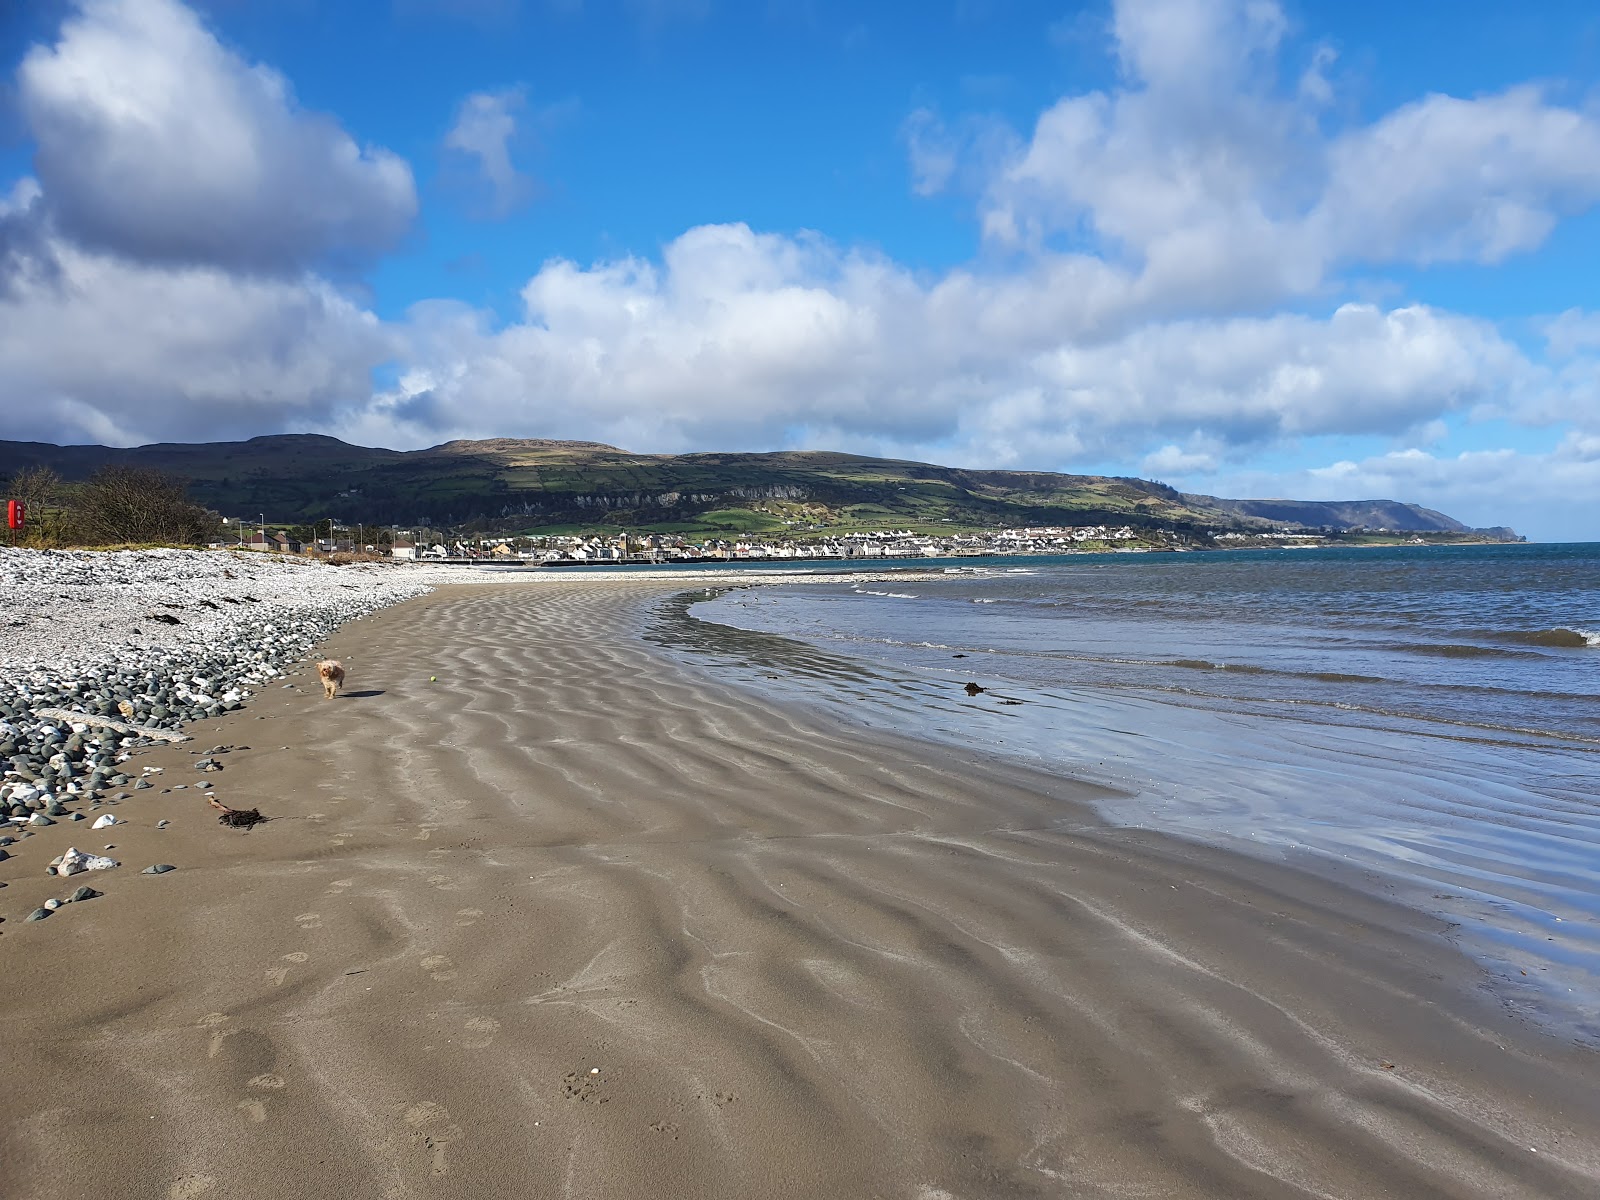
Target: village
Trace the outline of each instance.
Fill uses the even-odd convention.
[[[400,560],[449,563],[468,561],[517,565],[561,565],[782,560],[860,560],[1188,549],[1187,540],[1174,531],[1100,525],[1011,528],[955,534],[928,535],[905,529],[849,532],[814,540],[748,538],[691,540],[649,532],[536,536],[457,536],[438,532],[372,526],[342,527],[332,522],[319,522],[326,536],[296,537],[293,530],[272,530],[263,522],[247,533],[241,526],[237,540],[215,545],[315,557],[339,555],[387,556]]]

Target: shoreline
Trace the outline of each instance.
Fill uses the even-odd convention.
[[[680,638],[692,661],[705,655],[764,698],[804,704],[838,722],[864,723],[993,761],[1024,764],[1113,789],[1125,796],[1096,806],[1112,826],[1152,830],[1319,875],[1388,897],[1450,928],[1450,939],[1482,968],[1482,988],[1518,1017],[1555,1036],[1600,1048],[1600,1009],[1596,1005],[1595,888],[1583,865],[1594,838],[1576,810],[1582,795],[1548,795],[1535,789],[1534,778],[1582,779],[1587,746],[1493,743],[1453,738],[1418,721],[1414,727],[1315,719],[1304,705],[1219,704],[1140,689],[1029,682],[964,640],[957,646],[831,639],[820,631],[849,628],[847,620],[809,628],[742,615],[759,600],[689,595],[678,620],[702,631]],[[987,685],[981,697],[961,694],[966,677]],[[959,666],[948,661],[952,647],[971,653]],[[1435,757],[1429,747],[1439,737],[1452,743]],[[766,659],[785,663],[782,672],[765,669]],[[1372,798],[1402,793],[1406,802]]]
[[[1474,968],[1415,913],[1276,865],[1098,821],[1090,785],[982,763],[888,734],[844,729],[685,670],[639,638],[647,602],[677,585],[573,582],[449,587],[344,624],[322,646],[350,667],[350,696],[324,703],[307,668],[195,733],[234,746],[211,781],[224,802],[276,818],[249,834],[220,828],[193,793],[193,756],[183,747],[142,750],[133,763],[164,765],[163,785],[121,805],[114,840],[126,865],[91,881],[107,894],[34,926],[4,925],[12,1070],[0,1102],[0,1149],[9,1188],[39,1200],[78,1194],[176,1198],[299,1194],[312,1170],[322,1191],[355,1196],[1125,1195],[1566,1196],[1590,1195],[1600,1174],[1595,1055],[1520,1028],[1471,991]],[[41,857],[65,831],[45,829],[27,853],[0,864],[5,914],[47,889]],[[145,858],[179,866],[161,877],[137,874]]]

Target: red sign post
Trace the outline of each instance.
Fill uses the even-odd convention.
[[[17,500],[9,500],[7,508],[8,516],[8,527],[12,530],[18,530],[24,527],[25,521],[25,507],[24,502]]]

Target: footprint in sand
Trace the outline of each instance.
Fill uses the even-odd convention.
[[[420,965],[423,970],[428,971],[433,980],[442,982],[455,979],[457,975],[452,959],[438,954],[421,959]]]
[[[500,1029],[500,1022],[495,1018],[484,1016],[469,1018],[465,1023],[466,1036],[463,1040],[463,1045],[470,1049],[480,1049],[489,1047]]]
[[[236,1110],[240,1111],[253,1123],[264,1123],[268,1115],[268,1108],[263,1100],[251,1098],[239,1101],[236,1105]],[[283,1090],[286,1086],[286,1082],[282,1076],[272,1073],[266,1073],[251,1078],[246,1086],[252,1089],[263,1092],[271,1092]]]
[[[231,1020],[227,1014],[216,1012],[204,1015],[197,1024],[199,1028],[208,1028],[213,1030],[207,1054],[207,1058],[214,1058],[218,1055],[227,1039],[238,1031],[222,1028]]]
[[[435,827],[426,825],[420,826],[414,836],[414,840],[429,840]]]
[[[276,986],[282,986],[293,966],[278,966],[266,969],[265,978]],[[296,951],[281,956],[284,962],[296,965],[306,963],[309,959],[309,954]]]
[[[322,923],[320,914],[312,912],[298,915],[295,920],[299,928],[303,930],[308,930],[320,928]]]
[[[215,1187],[215,1178],[208,1175],[186,1175],[171,1183],[168,1192],[168,1200],[191,1200],[211,1192]]]
[[[465,908],[457,911],[457,920],[453,923],[458,927],[467,927],[473,925],[483,914],[482,910],[474,908]]]
[[[326,894],[335,896],[342,895],[355,883],[354,879],[333,880],[329,885]]]
[[[458,890],[458,886],[451,876],[443,875],[436,875],[428,878],[428,882],[436,887],[437,890],[448,891]]]
[[[451,1121],[448,1111],[442,1106],[429,1101],[423,1101],[408,1108],[404,1114],[404,1121],[411,1130],[411,1139],[428,1155],[430,1176],[438,1177],[447,1174],[446,1147],[464,1136],[461,1127]]]

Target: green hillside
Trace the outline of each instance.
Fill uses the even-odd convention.
[[[1342,503],[1230,501],[1185,494],[1149,481],[1049,473],[972,470],[827,452],[635,454],[597,443],[507,439],[453,442],[413,453],[360,447],[319,435],[277,435],[236,442],[196,444],[166,443],[126,449],[0,441],[0,479],[26,466],[48,465],[72,482],[107,464],[152,467],[189,477],[192,497],[226,515],[288,523],[324,519],[394,525],[481,526],[524,532],[618,527],[700,536],[782,532],[797,535],[892,526],[930,532],[1002,526],[1124,524],[1194,533],[1213,528],[1252,529],[1276,523],[1347,525],[1352,512],[1374,517],[1396,529],[1461,531],[1464,527],[1444,515],[1387,500]]]

